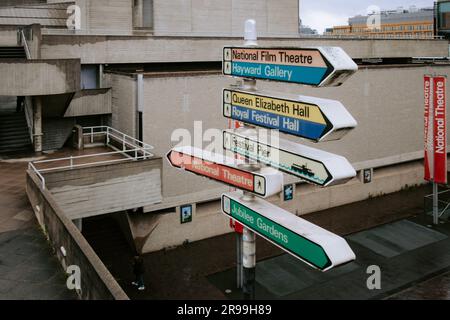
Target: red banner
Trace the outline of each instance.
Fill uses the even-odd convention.
[[[432,116],[432,99],[431,95],[432,79],[430,76],[424,76],[424,100],[425,104],[424,121],[424,170],[424,179],[430,182],[433,178],[432,170],[433,164],[432,165],[433,154],[433,137]]]
[[[439,77],[434,77],[433,82],[433,91],[434,129],[434,175],[433,179],[435,183],[447,184],[447,145],[446,122],[446,77]]]

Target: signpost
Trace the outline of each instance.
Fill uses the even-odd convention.
[[[425,106],[424,119],[424,179],[433,183],[433,223],[438,224],[440,215],[438,205],[438,184],[447,184],[447,139],[446,116],[446,76],[430,76],[426,75],[424,78],[424,102]]]
[[[299,48],[272,48],[250,47],[225,47],[223,50],[223,74],[225,75],[249,78],[293,83],[316,86],[339,86],[349,77],[357,71],[358,67],[354,62],[341,48],[337,47]]]
[[[175,148],[168,153],[167,157],[171,165],[177,168],[215,180],[256,194],[264,198],[281,193],[283,182],[283,178],[281,173],[271,168],[265,168],[258,172],[251,172],[252,167],[248,165],[242,160],[227,157],[221,154],[215,154],[193,147],[188,146]]]
[[[355,255],[344,239],[255,196],[264,198],[284,192],[284,200],[288,201],[293,198],[294,184],[283,190],[283,172],[322,187],[344,183],[356,176],[355,170],[344,157],[294,143],[283,139],[268,142],[259,140],[254,130],[249,130],[248,125],[278,130],[284,133],[316,142],[338,140],[357,125],[355,120],[340,102],[332,100],[297,95],[265,92],[256,90],[256,79],[293,83],[319,87],[340,85],[358,69],[357,64],[339,47],[299,48],[265,48],[257,46],[255,20],[247,20],[245,26],[245,47],[224,47],[223,52],[223,75],[244,78],[243,83],[232,89],[223,89],[223,115],[228,119],[244,122],[244,128],[223,131],[223,150],[232,153],[232,157],[212,153],[191,147],[172,148],[167,157],[172,166],[224,183],[243,190],[222,195],[222,212],[244,227],[242,241],[238,238],[238,265],[237,279],[238,287],[242,285],[245,299],[254,299],[256,255],[255,233],[259,235],[312,267],[325,271],[356,259]],[[238,270],[242,264],[243,271]]]
[[[284,95],[261,92],[248,92],[240,90],[228,89],[224,89],[223,94],[223,113],[224,117],[244,122],[250,124],[266,128],[279,130],[281,132],[311,140],[316,142],[342,139],[344,135],[357,126],[357,122],[339,101],[303,96],[299,96],[283,94]]]
[[[223,148],[253,160],[263,163],[286,173],[297,177],[314,184],[321,186],[328,186],[344,183],[356,176],[356,172],[349,162],[344,157],[340,156],[285,140],[279,139],[278,146],[272,146],[265,143],[259,142],[255,134],[255,130],[224,130]]]
[[[355,255],[344,239],[322,228],[296,216],[268,202],[258,199],[251,201],[242,200],[242,192],[234,192],[222,195],[222,210],[224,214],[240,222],[246,227],[290,254],[311,266],[320,270],[325,271],[342,264],[346,263],[355,259]]]

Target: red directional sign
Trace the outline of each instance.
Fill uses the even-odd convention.
[[[168,153],[167,157],[172,166],[224,183],[243,190],[251,192],[263,197],[268,197],[281,192],[282,184],[282,174],[271,168],[265,168],[261,173],[256,173],[239,168],[237,165],[244,164],[244,160],[235,159],[221,155],[211,153],[203,150],[190,147],[180,147],[172,150]]]

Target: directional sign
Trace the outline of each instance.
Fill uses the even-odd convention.
[[[357,126],[357,122],[339,101],[302,96],[261,92],[249,92],[240,90],[228,89],[224,89],[223,94],[223,115],[228,118],[270,129],[276,129],[281,132],[312,140],[316,142],[322,141],[337,140],[341,138],[349,131]]]
[[[241,129],[236,130],[224,130],[223,145],[224,149],[265,164],[291,175],[293,175],[306,181],[321,186],[328,186],[344,183],[356,176],[356,172],[350,163],[344,157],[309,147],[297,144],[280,138],[276,146],[267,144],[259,141],[255,130]]]
[[[242,195],[239,191],[222,195],[222,209],[223,213],[241,223],[245,226],[282,249],[311,266],[320,270],[325,271],[337,266],[351,261],[355,259],[355,255],[347,243],[345,239],[328,231],[276,206],[271,204],[264,200],[255,198],[254,201],[244,201],[241,199]]]
[[[244,160],[236,159],[222,155],[217,153],[213,153],[189,146],[174,148],[168,153],[167,158],[172,166],[227,184],[240,189],[254,193],[262,197],[268,197],[282,192],[283,178],[281,173],[271,168],[263,168],[258,172],[252,172],[241,167],[245,165]]]
[[[357,71],[358,67],[350,57],[346,54],[342,48],[338,47],[298,48],[270,48],[248,47],[225,47],[223,51],[223,74],[232,76],[268,80],[318,86],[339,86],[350,76]]]

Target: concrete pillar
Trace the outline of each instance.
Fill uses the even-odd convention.
[[[32,58],[35,59],[41,59],[41,44],[42,38],[41,29],[41,25],[37,24],[33,24],[31,27],[32,33],[31,46],[30,51],[31,49]]]
[[[103,82],[104,70],[104,66],[105,65],[101,64],[99,66],[98,72],[99,70],[98,79],[98,88],[103,88]]]
[[[74,224],[81,233],[82,231],[82,218],[78,219],[74,219],[73,222]]]
[[[136,0],[135,2],[134,0],[133,15],[133,27],[136,28],[142,28],[143,26],[143,0]]]
[[[139,112],[143,112],[144,106],[143,107],[144,101],[144,76],[141,72],[140,74],[137,74],[136,85],[137,89],[136,90],[136,113],[135,138],[139,140],[140,140],[141,136],[143,140],[143,133],[141,132],[141,128],[139,118]]]
[[[38,152],[42,152],[42,143],[43,139],[42,126],[42,99],[40,96],[36,96],[35,98],[34,96],[33,111],[33,115],[34,141],[34,151],[40,153]]]

